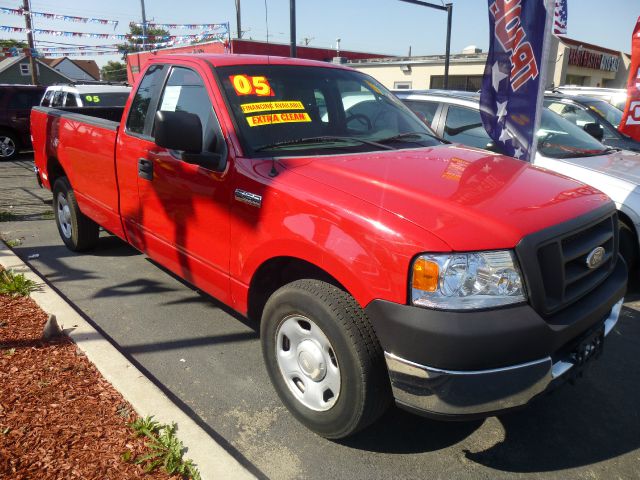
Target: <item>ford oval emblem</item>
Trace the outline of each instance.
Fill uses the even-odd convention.
[[[589,269],[594,269],[600,266],[604,259],[605,253],[605,249],[600,246],[592,250],[588,255],[586,259],[586,264]]]

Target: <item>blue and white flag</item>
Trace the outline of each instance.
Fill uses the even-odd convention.
[[[546,69],[548,49],[545,39],[551,33],[551,22],[556,0],[488,0],[490,29],[490,40],[488,56],[483,79],[480,100],[481,115],[484,127],[500,151],[504,154],[524,160],[532,161],[536,151],[535,131],[539,122],[544,92],[543,68]]]

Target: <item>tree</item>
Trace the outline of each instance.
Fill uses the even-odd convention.
[[[169,31],[161,28],[157,28],[147,27],[146,31],[147,37],[152,37],[145,39],[145,44],[162,43],[168,41],[162,38],[170,35]],[[128,39],[126,43],[120,44],[118,46],[119,51],[123,54],[123,59],[126,59],[127,53],[137,52],[142,50],[143,40],[141,39]],[[130,35],[135,36],[139,36],[143,35],[142,27],[132,23],[129,25],[130,29]]]
[[[5,40],[0,40],[0,48],[10,48],[15,47],[19,49],[28,47],[27,43],[23,41],[12,39],[3,39]]]
[[[102,80],[118,82],[123,82],[127,80],[127,73],[126,64],[118,61],[110,61],[101,68],[101,76]]]

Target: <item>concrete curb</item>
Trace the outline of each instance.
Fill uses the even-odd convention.
[[[162,423],[176,423],[179,438],[187,448],[186,457],[192,459],[197,465],[203,480],[210,480],[222,478],[245,479],[256,478],[167,397],[162,391],[147,378],[79,314],[39,276],[0,241],[0,265],[19,273],[38,283],[40,288],[30,295],[45,312],[55,315],[58,322],[68,335],[86,355],[102,374],[123,396],[141,416],[153,415],[155,419]]]

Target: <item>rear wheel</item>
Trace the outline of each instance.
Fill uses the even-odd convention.
[[[17,137],[13,132],[6,130],[0,130],[0,160],[11,160],[15,158],[19,152],[19,143]]]
[[[84,251],[92,248],[97,244],[99,233],[99,226],[92,220],[83,214],[79,208],[73,191],[66,177],[61,177],[55,181],[53,191],[53,204],[56,223],[61,237],[66,246],[73,251]]]
[[[381,347],[363,310],[349,294],[325,282],[314,280],[298,280],[282,287],[271,296],[264,309],[261,325],[261,339],[264,359],[271,380],[281,400],[300,422],[323,437],[335,439],[347,437],[372,423],[388,408],[391,398],[388,376]]]

